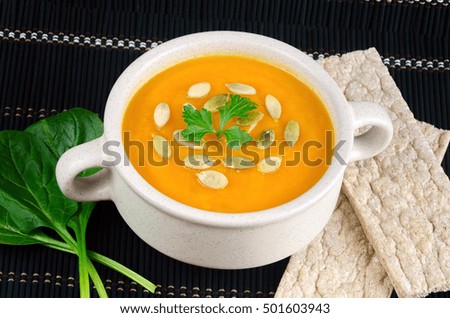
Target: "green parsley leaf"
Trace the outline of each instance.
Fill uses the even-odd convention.
[[[220,116],[220,120],[219,135],[220,136],[226,123],[234,117],[245,118],[247,117],[249,112],[257,108],[257,104],[248,98],[247,97],[243,97],[239,95],[230,94],[230,99],[223,107],[219,109]]]
[[[229,101],[226,102],[224,106],[219,109],[220,119],[219,129],[217,133],[213,126],[211,112],[203,108],[199,110],[189,106],[184,106],[182,115],[188,127],[181,132],[183,138],[189,141],[200,142],[204,135],[210,133],[215,133],[218,139],[223,135],[225,135],[229,148],[238,149],[244,144],[252,140],[252,138],[245,130],[241,130],[237,125],[224,130],[225,125],[234,117],[244,118],[248,117],[249,112],[257,108],[257,104],[250,100],[249,98],[231,94]]]
[[[185,139],[192,142],[201,142],[202,139],[204,135],[211,132],[210,130],[194,125],[190,125],[185,129],[184,129],[181,133],[184,139]]]
[[[246,130],[241,130],[238,126],[234,126],[230,128],[223,131],[223,133],[225,136],[229,147],[233,149],[238,149],[243,145],[248,142],[252,141],[252,137],[248,134]]]
[[[212,119],[211,112],[205,109],[197,110],[189,106],[183,106],[183,116],[184,120],[188,126],[181,133],[184,138],[189,141],[193,141],[198,142],[202,139],[205,134],[210,133],[216,133],[212,123]]]

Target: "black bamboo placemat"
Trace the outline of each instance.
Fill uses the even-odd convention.
[[[450,0],[390,1],[340,1],[200,0],[138,0],[130,1],[108,0],[41,0],[0,0],[0,129],[23,129],[35,121],[73,107],[85,107],[102,115],[109,90],[119,75],[134,59],[163,42],[182,35],[206,30],[238,30],[262,34],[282,40],[310,54],[316,59],[360,49],[376,47],[416,117],[444,129],[450,129]],[[181,263],[164,256],[141,241],[126,225],[111,202],[101,202],[97,206],[91,219],[88,231],[88,247],[113,258],[143,275],[158,285],[156,294],[152,295],[121,275],[99,266],[99,271],[111,297],[272,297],[288,260],[255,269],[230,271],[201,268]],[[77,264],[73,256],[37,246],[17,247],[0,245],[0,297],[78,297]],[[450,173],[450,153],[448,152],[443,164],[445,171]],[[430,297],[449,297],[450,293],[436,293]]]

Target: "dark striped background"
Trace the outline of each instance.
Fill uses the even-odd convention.
[[[146,49],[72,44],[49,41],[19,39],[19,34],[36,32],[57,35],[79,36],[118,40],[152,43],[159,43],[184,34],[209,30],[238,30],[264,34],[284,41],[315,56],[342,53],[374,46],[384,58],[402,59],[402,66],[390,65],[389,70],[417,118],[450,130],[450,71],[449,66],[450,7],[448,0],[425,2],[393,1],[389,3],[378,1],[214,0],[156,1],[82,0],[74,1],[60,0],[34,1],[0,0],[0,29],[4,34],[0,41],[0,129],[22,129],[39,119],[72,107],[81,106],[102,114],[109,90],[120,73]],[[104,253],[145,276],[158,285],[156,296],[218,297],[269,297],[273,295],[288,260],[255,269],[232,271],[213,270],[183,264],[158,253],[135,236],[123,221],[112,203],[103,201],[97,205],[88,230],[88,241],[91,249]],[[0,246],[0,297],[77,297],[77,265],[74,257],[40,247],[18,247]],[[138,297],[153,296],[116,273],[99,266],[100,273],[112,297]],[[444,63],[445,67],[406,67],[403,62],[410,59]],[[448,152],[443,167],[450,172],[450,156]],[[432,296],[449,297],[450,293],[439,293]],[[14,32],[14,38],[8,36],[9,32]]]

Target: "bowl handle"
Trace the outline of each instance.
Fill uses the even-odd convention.
[[[104,142],[104,137],[99,138],[70,149],[62,155],[57,163],[56,170],[56,178],[59,186],[64,195],[71,199],[78,201],[98,201],[110,199],[110,187],[111,171],[104,163],[104,157],[102,149]],[[90,168],[96,168],[94,167],[103,168],[102,170],[92,175],[84,177],[79,176],[80,173]]]
[[[381,106],[372,102],[349,102],[353,111],[354,130],[366,126],[372,126],[368,131],[361,135],[355,137],[352,151],[349,160],[351,162],[370,158],[382,152],[389,144],[393,135],[393,128],[391,120],[385,109]]]

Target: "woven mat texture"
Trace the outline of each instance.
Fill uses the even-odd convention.
[[[263,34],[286,42],[319,59],[331,55],[372,47],[377,49],[417,119],[433,124],[439,128],[450,129],[450,1],[381,1],[369,0],[365,1],[229,0],[123,0],[41,0],[0,0],[0,129],[23,129],[35,121],[77,106],[86,108],[103,115],[106,99],[113,84],[124,69],[141,54],[172,38],[195,32],[213,30],[237,30]],[[122,220],[112,202],[102,202],[97,205],[90,222],[88,237],[89,248],[107,255],[145,276],[159,286],[154,295],[113,271],[99,266],[99,271],[111,297],[273,297],[288,260],[254,269],[227,271],[196,267],[173,260],[156,251],[139,239]],[[78,297],[77,263],[75,257],[39,246],[19,247],[0,245],[0,297]],[[450,173],[450,152],[443,161],[445,172]],[[435,293],[429,297],[449,297],[450,293]]]

